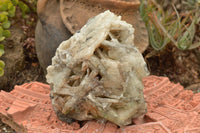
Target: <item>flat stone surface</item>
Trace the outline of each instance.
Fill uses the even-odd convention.
[[[50,99],[49,97],[50,89],[49,85],[44,84],[37,82],[26,83],[26,84],[19,86],[15,86],[15,89],[9,93],[2,91],[0,93],[0,117],[3,122],[9,125],[18,132],[23,133],[23,132],[34,133],[40,132],[47,133],[57,133],[61,132],[70,133],[100,133],[98,132],[105,133],[124,133],[122,132],[131,133],[156,133],[154,132],[163,133],[181,133],[185,132],[190,133],[200,133],[200,93],[193,94],[191,90],[186,90],[179,84],[175,84],[170,82],[168,78],[164,77],[150,76],[143,79],[145,87],[144,93],[148,106],[148,112],[143,116],[133,120],[134,125],[118,128],[115,124],[109,123],[111,122],[104,123],[100,121],[90,121],[86,122],[82,128],[76,121],[70,125],[59,120],[54,112],[52,108]]]

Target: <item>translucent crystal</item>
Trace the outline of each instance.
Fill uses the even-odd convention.
[[[55,112],[61,116],[60,119],[64,120],[68,118],[83,121],[83,120],[102,119],[108,120],[120,126],[131,124],[131,119],[140,116],[146,112],[146,103],[143,94],[143,87],[142,79],[149,74],[144,60],[141,54],[134,45],[134,28],[129,24],[124,21],[122,21],[120,16],[117,16],[109,11],[106,11],[89,20],[86,25],[81,28],[80,32],[75,33],[70,39],[61,43],[57,50],[55,55],[52,59],[52,64],[47,69],[47,82],[51,84],[52,89],[51,94],[52,102]]]

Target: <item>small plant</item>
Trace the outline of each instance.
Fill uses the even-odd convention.
[[[11,36],[11,34],[9,30],[10,26],[11,26],[11,22],[9,20],[10,18],[15,16],[16,8],[18,5],[22,12],[22,15],[25,16],[25,14],[29,11],[29,7],[25,4],[24,3],[24,2],[16,0],[0,0],[0,58],[4,53],[4,45],[2,44],[1,43],[7,38]],[[0,61],[0,76],[3,76],[4,72],[5,63],[1,60]]]
[[[0,75],[1,77],[4,73],[4,70],[5,64],[1,59],[0,62]],[[0,44],[0,58],[4,53],[4,45]]]
[[[200,42],[193,43],[194,37],[196,32],[196,28],[195,27],[200,21],[199,16],[200,18],[200,13],[199,8],[200,2],[195,0],[193,0],[193,2],[189,1],[188,4],[186,0],[185,4],[191,5],[187,7],[191,8],[188,12],[180,14],[179,14],[174,5],[172,5],[174,10],[173,14],[163,10],[161,6],[157,4],[154,0],[142,0],[140,8],[140,13],[142,18],[146,25],[148,31],[149,37],[149,41],[152,47],[156,50],[162,50],[167,44],[171,43],[178,47],[179,49],[183,50],[188,49],[192,49],[200,46]],[[194,5],[192,7],[191,4],[192,4]]]

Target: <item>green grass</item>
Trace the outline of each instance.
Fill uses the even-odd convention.
[[[196,48],[200,46],[200,42],[192,43],[194,42],[194,38],[196,31],[196,27],[198,23],[199,25],[200,19],[200,10],[199,5],[200,7],[200,1],[195,0],[191,0],[185,1],[183,6],[188,6],[188,11],[184,14],[179,14],[174,5],[171,5],[173,9],[173,12],[164,11],[160,5],[158,4],[153,0],[142,0],[140,8],[140,14],[147,28],[149,36],[149,41],[152,47],[157,51],[164,49],[170,43],[174,45],[181,50],[192,49]]]

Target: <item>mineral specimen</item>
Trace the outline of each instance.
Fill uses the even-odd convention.
[[[73,35],[69,40],[62,42],[56,51],[55,55],[52,59],[52,64],[47,69],[47,82],[50,83],[52,88],[51,93],[52,104],[55,111],[60,117],[60,119],[69,121],[70,119],[79,121],[97,119],[103,119],[108,120],[120,126],[127,125],[131,123],[132,118],[138,117],[146,112],[146,103],[143,94],[143,89],[142,78],[148,75],[146,64],[141,54],[133,44],[134,36],[134,30],[132,26],[124,21],[121,21],[121,17],[114,14],[109,11],[106,11],[89,20],[85,26],[83,26],[81,30]]]

